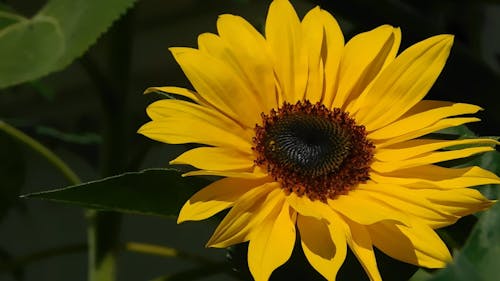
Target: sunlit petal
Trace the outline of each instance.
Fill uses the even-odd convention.
[[[296,236],[295,223],[295,214],[290,212],[289,205],[283,200],[274,206],[276,207],[261,224],[257,230],[252,235],[248,248],[248,264],[255,281],[267,281],[274,270],[286,262],[291,256],[295,241]]]

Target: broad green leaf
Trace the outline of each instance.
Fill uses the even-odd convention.
[[[117,19],[129,8],[134,4],[135,0],[50,0],[40,12],[31,19],[27,19],[3,11],[0,15],[0,29],[3,21],[6,27],[0,30],[0,89],[21,83],[40,78],[52,72],[64,69],[73,61],[84,53],[111,25]]]
[[[0,6],[0,30],[12,24],[17,23],[21,21],[26,20],[25,18],[16,14],[5,11],[4,12]]]
[[[168,216],[176,216],[180,209],[187,199],[198,190],[208,184],[209,182],[203,179],[194,177],[182,177],[179,171],[171,169],[151,169],[140,172],[135,172],[127,173],[91,182],[81,184],[64,188],[29,194],[23,197],[36,198],[77,205],[83,207],[104,210],[151,215]]]
[[[498,280],[498,268],[500,253],[500,205],[496,204],[493,208],[483,214],[464,247],[455,257],[452,264],[439,272],[433,277],[427,281],[467,281],[471,280],[484,281],[494,281]]]
[[[498,260],[500,256],[500,205],[497,203],[489,210],[480,214],[479,220],[461,251],[456,253],[453,262],[447,268],[440,271],[427,281],[466,281],[470,280],[487,281],[494,281],[498,280]],[[492,151],[471,158],[466,162],[458,166],[480,166],[500,175],[500,153],[497,151]],[[495,199],[500,198],[500,186],[496,185],[486,185],[478,188],[485,196],[491,199]]]
[[[477,135],[465,125],[461,125],[459,126],[451,127],[429,134],[423,138],[446,139],[469,139],[474,138],[487,139],[498,140],[500,137],[496,136],[479,136]],[[484,144],[466,144],[464,145],[457,145],[445,148],[445,150],[455,150],[467,148],[471,147],[484,146]],[[494,144],[489,145],[494,147]]]
[[[408,280],[411,281],[426,281],[430,278],[432,277],[431,273],[430,273],[426,270],[422,268],[415,272],[415,274]]]
[[[483,154],[475,158],[470,162],[472,165],[476,165],[492,171],[498,175],[500,175],[500,152],[496,151],[492,151]],[[500,199],[500,185],[485,185],[478,188],[485,196],[491,199]]]
[[[24,183],[25,169],[25,163],[23,155],[23,152],[17,143],[4,133],[0,131],[0,183],[1,181],[0,190],[0,219],[2,219],[10,208],[18,199],[19,194]]]
[[[5,28],[0,31],[0,88],[37,78],[42,73],[47,73],[54,65],[64,51],[64,40],[58,22],[52,18],[44,17],[38,17],[31,20],[22,20]]]
[[[456,167],[458,168],[463,167],[478,166],[491,171],[500,176],[500,152],[496,151],[491,151],[482,154],[467,158],[454,161],[448,161],[446,166],[451,167]],[[490,199],[496,199],[500,198],[500,185],[484,185],[477,188],[481,191],[481,193]]]
[[[59,59],[54,67],[51,71],[61,70],[67,66],[75,59],[83,54],[112,24],[117,19],[125,13],[128,8],[132,7],[136,0],[108,0],[104,1],[100,0],[50,0],[47,4],[37,15],[51,17],[57,20],[61,27],[66,47],[66,51]]]
[[[477,137],[477,135],[465,125],[458,125],[460,126],[456,126],[440,130],[434,133],[437,133],[435,134],[454,135],[459,136],[463,138],[470,138]]]
[[[465,158],[453,160],[441,163],[439,164],[448,167],[453,167],[458,168],[463,167],[478,166],[491,171],[500,176],[500,153],[497,151],[492,151]],[[500,137],[488,136],[478,136],[465,125],[464,125],[444,129],[432,134],[432,137],[440,139],[449,139],[485,138],[498,140]],[[496,185],[486,185],[478,187],[478,188],[485,196],[491,199],[495,199],[500,198],[500,187]],[[477,146],[476,144],[471,144],[469,145],[459,145],[446,148],[446,150],[454,150]]]

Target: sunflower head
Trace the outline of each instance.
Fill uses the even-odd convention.
[[[358,259],[371,281],[381,280],[374,252],[374,247],[398,260],[428,268],[442,268],[452,259],[448,249],[434,230],[454,223],[461,217],[487,208],[493,204],[471,186],[500,183],[497,175],[478,167],[446,168],[436,164],[493,150],[497,140],[479,138],[450,140],[433,139],[429,134],[442,129],[477,121],[475,117],[461,116],[475,113],[482,108],[470,104],[423,100],[444,66],[453,42],[452,35],[438,35],[419,42],[399,53],[401,34],[400,29],[385,25],[357,35],[346,42],[335,17],[318,7],[310,10],[301,21],[288,0],[274,0],[270,6],[263,35],[241,17],[223,14],[217,21],[218,34],[205,33],[198,37],[198,48],[171,48],[172,53],[195,90],[173,87],[156,87],[148,89],[183,96],[184,100],[159,100],[146,109],[152,121],[142,126],[139,132],[152,139],[171,144],[196,143],[203,145],[187,151],[169,163],[191,165],[197,169],[185,175],[214,175],[223,177],[195,194],[186,202],[179,214],[178,222],[205,219],[226,209],[230,209],[208,242],[210,247],[224,247],[248,241],[248,264],[254,280],[267,281],[274,270],[289,259],[297,239],[310,265],[327,280],[334,280],[349,247]]]
[[[257,153],[255,164],[259,166],[264,166],[268,172],[281,186],[287,193],[294,192],[301,196],[306,196],[312,200],[319,200],[326,202],[327,197],[333,199],[339,194],[345,194],[360,183],[366,182],[369,178],[369,171],[373,153],[374,145],[366,139],[366,132],[363,126],[356,125],[355,121],[345,112],[338,108],[330,110],[324,105],[318,102],[313,105],[306,99],[293,105],[285,102],[277,111],[273,109],[269,115],[262,113],[262,126],[256,124],[253,150]]]

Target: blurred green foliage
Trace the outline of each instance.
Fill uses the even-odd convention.
[[[97,38],[111,26],[112,22],[124,13],[136,0],[113,0],[109,1],[83,0],[68,1],[64,0],[51,0],[35,15],[30,20],[12,12],[0,11],[0,25],[2,29],[0,37],[0,89],[39,78],[67,67],[73,60],[82,55]]]

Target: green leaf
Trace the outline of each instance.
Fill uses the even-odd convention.
[[[500,174],[500,152],[496,151],[492,151],[483,154],[474,158],[470,163],[471,165],[475,165],[489,170],[493,172],[498,175]],[[485,185],[478,188],[481,193],[490,199],[500,199],[500,185]]]
[[[429,281],[466,281],[470,280],[487,281],[493,281],[498,280],[498,259],[500,255],[500,206],[497,202],[490,210],[480,213],[480,217],[471,234],[464,246],[460,251],[455,253],[453,263],[427,280]],[[500,153],[497,151],[492,151],[471,158],[466,162],[458,166],[479,166],[489,170],[500,175]],[[477,188],[486,196],[491,199],[495,199],[500,198],[500,187],[497,185],[485,185]]]
[[[457,249],[454,254],[454,261],[446,268],[437,272],[429,277],[423,276],[417,280],[436,281],[466,281],[470,280],[485,281],[490,281],[497,280],[498,257],[500,257],[500,246],[498,242],[500,241],[500,207],[497,203],[495,206],[486,212],[475,214],[479,219],[467,240],[459,252]],[[500,175],[500,154],[497,150],[469,157],[446,162],[441,164],[448,167],[462,167],[479,166]],[[434,137],[445,139],[454,139],[479,138],[476,134],[463,125],[450,128],[434,133]],[[500,187],[497,185],[485,185],[477,187],[487,198],[496,199],[500,197]],[[447,238],[449,235],[454,241],[459,235],[464,233],[464,229],[458,231],[457,224],[438,231]],[[470,146],[455,146],[447,149],[462,149]],[[498,139],[498,137],[480,137],[484,138]]]
[[[447,128],[424,136],[424,138],[443,139],[447,140],[462,139],[469,139],[473,138],[477,139],[481,139],[498,140],[500,137],[496,136],[478,136],[465,125],[458,126]],[[457,150],[467,148],[480,146],[484,146],[484,143],[477,143],[473,144],[468,144],[451,146],[443,149],[446,150]],[[490,144],[488,145],[494,147],[496,144]]]
[[[64,69],[73,61],[84,53],[111,25],[117,19],[129,8],[134,4],[135,0],[110,0],[106,1],[94,0],[50,0],[40,12],[31,19],[26,19],[17,15],[4,12],[0,13],[0,27],[5,26],[0,32],[0,89],[21,83],[40,78],[52,72]]]
[[[66,50],[60,58],[52,71],[60,70],[66,67],[75,59],[83,54],[112,24],[117,19],[126,12],[128,8],[132,7],[136,0],[108,0],[104,1],[100,0],[50,0],[47,4],[37,15],[51,17],[57,20],[61,27],[65,42]]]
[[[438,134],[453,135],[459,136],[463,138],[473,138],[478,136],[465,125],[458,125],[460,126],[456,126],[443,129],[436,132],[434,133]]]
[[[496,151],[489,151],[481,154],[466,158],[449,161],[445,162],[443,166],[448,167],[453,167],[457,168],[474,166],[478,166],[493,172],[498,175],[500,174],[500,152]],[[477,187],[477,188],[483,195],[490,199],[496,199],[500,198],[500,185],[485,185]]]
[[[187,199],[198,190],[208,184],[209,182],[203,179],[194,177],[182,177],[179,171],[171,169],[151,169],[140,172],[133,172],[72,186],[65,188],[29,194],[23,197],[36,198],[78,205],[83,207],[104,210],[151,215],[166,216],[176,216]]]
[[[453,263],[446,268],[440,271],[433,277],[427,281],[467,281],[471,280],[484,281],[494,281],[498,280],[498,257],[500,257],[500,205],[497,204],[482,215],[478,223],[474,229],[469,239],[461,251],[456,254]]]
[[[44,73],[46,74],[52,68],[64,51],[64,40],[58,22],[52,18],[42,17],[38,17],[31,20],[22,20],[17,23],[12,24],[0,31],[0,72],[0,88],[37,78]]]
[[[2,219],[6,214],[10,207],[12,207],[17,200],[24,182],[25,170],[25,163],[23,155],[23,152],[17,143],[4,133],[0,131],[0,159],[3,159],[0,162],[0,219]]]
[[[12,24],[17,23],[21,21],[26,20],[25,18],[16,14],[8,12],[9,11],[3,11],[1,5],[0,7],[0,30]]]

